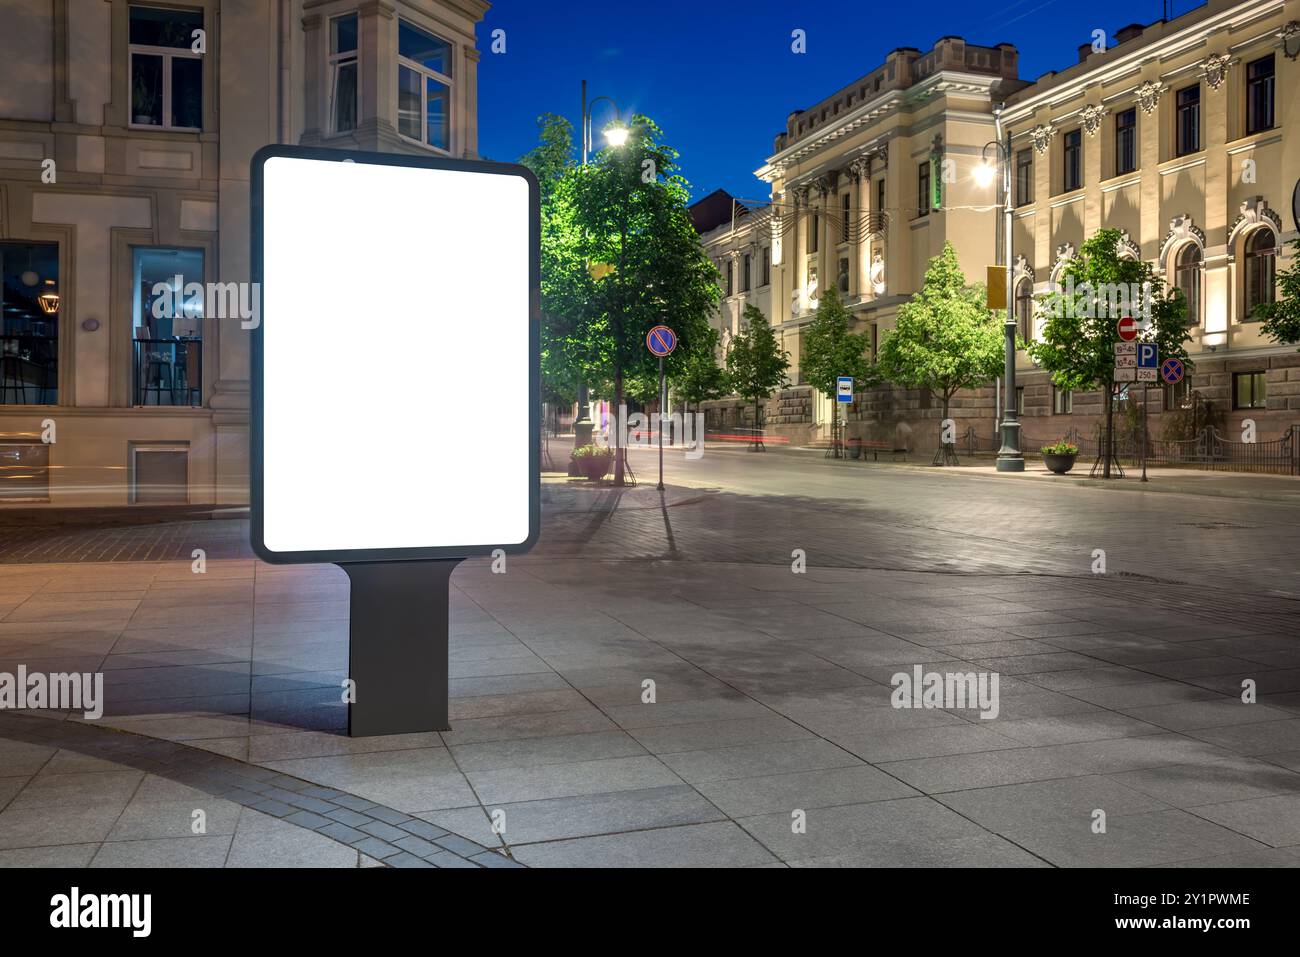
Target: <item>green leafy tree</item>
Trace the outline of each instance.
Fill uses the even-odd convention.
[[[988,309],[983,286],[968,286],[951,242],[945,242],[942,252],[930,260],[922,287],[910,300],[899,307],[895,329],[885,336],[879,351],[878,366],[884,377],[908,388],[926,388],[941,398],[943,419],[948,420],[951,400],[959,390],[980,387],[998,376],[1003,367],[1005,324]],[[956,461],[951,442],[943,442],[943,462]]]
[[[1114,444],[1115,342],[1119,341],[1116,322],[1122,317],[1140,315],[1148,321],[1141,323],[1138,341],[1156,343],[1162,361],[1177,357],[1190,365],[1185,346],[1189,338],[1186,300],[1176,288],[1168,292],[1149,263],[1120,256],[1120,231],[1104,228],[1084,243],[1078,254],[1064,265],[1056,290],[1040,298],[1040,307],[1048,315],[1041,340],[1029,344],[1029,356],[1050,374],[1057,388],[1072,390],[1102,389],[1105,400],[1104,478],[1111,478]]]
[[[718,398],[728,392],[727,372],[718,364],[716,355],[720,337],[716,329],[710,328],[699,348],[689,355],[681,366],[673,382],[675,393],[689,412],[689,404],[695,403],[697,412],[702,402]]]
[[[832,286],[822,293],[814,318],[805,329],[800,367],[803,378],[815,389],[831,399],[833,417],[832,426],[833,448],[838,457],[841,448],[839,423],[838,376],[853,377],[855,389],[868,387],[878,380],[877,374],[866,354],[870,345],[869,334],[850,332],[852,316],[843,303],[838,290]]]
[[[1300,344],[1300,237],[1292,241],[1292,258],[1291,265],[1277,274],[1276,281],[1280,294],[1274,302],[1258,304],[1253,313],[1254,318],[1263,319],[1261,330],[1281,344]]]
[[[768,320],[757,307],[746,305],[742,315],[743,328],[732,340],[726,361],[726,373],[731,387],[737,395],[753,402],[755,418],[755,439],[750,450],[761,450],[759,404],[787,382],[787,374],[790,364],[788,354],[782,349]]]
[[[625,146],[605,148],[589,165],[568,168],[556,185],[542,256],[552,260],[543,270],[542,311],[553,319],[549,342],[580,381],[612,384],[615,409],[623,407],[627,378],[657,375],[658,361],[645,346],[646,334],[656,324],[666,324],[676,332],[680,345],[666,363],[666,374],[675,377],[682,363],[707,341],[708,316],[720,298],[716,268],[704,251],[687,209],[688,186],[678,172],[677,152],[662,142],[661,131],[651,120],[637,116]],[[625,449],[615,455],[615,485],[624,485]]]
[[[556,194],[562,179],[575,167],[575,150],[572,124],[565,117],[547,112],[538,118],[539,144],[518,160],[535,174],[538,179],[541,217],[540,256],[542,322],[540,331],[542,391],[548,403],[565,404],[573,401],[579,391],[581,366],[571,350],[572,324],[567,308],[570,304],[559,293],[566,287],[563,271],[576,266],[566,257],[564,219],[556,215]]]

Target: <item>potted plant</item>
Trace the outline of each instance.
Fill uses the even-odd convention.
[[[1040,448],[1044,463],[1049,470],[1055,474],[1064,474],[1070,471],[1074,465],[1080,449],[1075,445],[1062,440],[1054,444]]]
[[[613,451],[608,447],[589,444],[575,449],[571,456],[577,467],[577,471],[588,479],[594,481],[601,479],[608,473],[613,459]]]
[[[157,102],[157,92],[150,88],[142,75],[137,74],[133,86],[132,104],[133,114],[133,122],[138,125],[158,125],[153,115]]]

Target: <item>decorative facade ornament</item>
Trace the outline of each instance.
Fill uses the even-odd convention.
[[[1160,96],[1165,90],[1164,84],[1157,81],[1144,81],[1139,87],[1137,93],[1137,101],[1144,114],[1150,114],[1155,108]]]
[[[866,155],[869,162],[873,168],[877,162],[881,171],[886,170],[888,165],[888,149],[886,145],[880,145],[870,150]]]
[[[809,189],[808,185],[799,185],[791,188],[790,192],[792,196],[793,203],[796,208],[801,207],[806,207],[808,203],[809,193]]]
[[[1108,114],[1109,110],[1098,105],[1089,105],[1084,107],[1080,113],[1082,129],[1090,136],[1095,135],[1100,128],[1102,118]]]
[[[1243,231],[1259,225],[1266,225],[1273,229],[1275,236],[1280,236],[1283,230],[1281,217],[1276,211],[1272,210],[1262,196],[1255,196],[1241,203],[1240,212],[1230,227],[1228,237],[1229,256],[1231,260],[1235,242]]]
[[[886,289],[885,274],[885,265],[882,252],[877,249],[873,254],[870,266],[869,275],[874,294],[878,296],[883,295]]]
[[[1035,151],[1040,154],[1044,153],[1047,149],[1050,139],[1056,131],[1055,127],[1051,123],[1044,125],[1037,125],[1029,133]]]
[[[1204,231],[1196,226],[1190,214],[1183,214],[1172,217],[1170,224],[1170,228],[1162,241],[1159,261],[1162,267],[1167,270],[1166,264],[1168,256],[1173,249],[1180,247],[1189,241],[1195,242],[1204,250],[1206,238]]]
[[[1121,230],[1118,246],[1120,253],[1133,260],[1141,260],[1141,255],[1140,246],[1132,238],[1130,234],[1127,230]]]
[[[861,178],[869,174],[870,161],[867,156],[859,156],[853,160],[848,166],[846,172],[850,179],[855,183],[859,182]]]
[[[1015,256],[1013,267],[1013,279],[1017,283],[1024,279],[1029,279],[1032,283],[1034,279],[1034,270],[1026,258],[1022,253]]]
[[[1055,253],[1055,261],[1050,274],[1050,281],[1055,284],[1061,272],[1069,261],[1075,258],[1077,251],[1076,247],[1073,243],[1067,242],[1057,246]]]
[[[1300,57],[1300,21],[1292,20],[1283,26],[1278,34],[1284,54],[1289,59],[1294,60]]]
[[[1201,65],[1208,87],[1213,90],[1217,90],[1227,75],[1228,68],[1232,61],[1230,56],[1226,54],[1211,54],[1205,58]]]

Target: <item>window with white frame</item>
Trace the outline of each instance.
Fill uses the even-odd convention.
[[[329,131],[334,134],[356,130],[357,124],[358,83],[359,75],[358,48],[358,16],[354,13],[333,18],[330,22],[330,50],[328,71],[329,79]]]
[[[202,126],[202,54],[195,51],[196,32],[204,29],[202,10],[131,5],[129,31],[130,125],[175,130],[199,130]]]
[[[451,137],[452,44],[414,26],[406,21],[399,19],[398,106],[399,133],[403,136],[443,151],[451,151]]]

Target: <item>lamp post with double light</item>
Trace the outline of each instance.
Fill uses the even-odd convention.
[[[996,464],[997,472],[1023,472],[1025,467],[1022,451],[1016,392],[1016,323],[1013,278],[1012,245],[1013,209],[1010,135],[1004,135],[1002,119],[1003,105],[994,110],[996,139],[984,145],[980,164],[974,174],[977,185],[986,189],[998,180],[1003,216],[1003,229],[1001,257],[1005,270],[1005,299],[1006,303],[1004,376],[1004,410],[1001,425],[1001,445]],[[991,149],[996,155],[996,166],[989,162]]]

